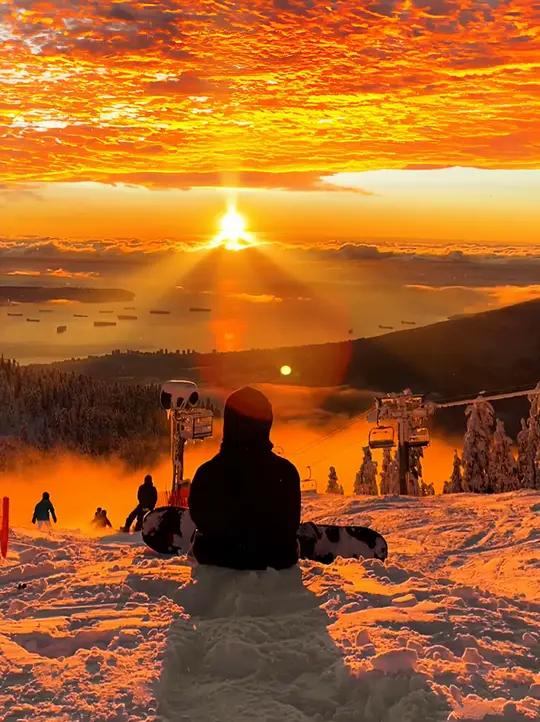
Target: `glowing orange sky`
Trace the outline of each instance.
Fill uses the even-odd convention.
[[[329,228],[339,215],[342,228],[374,235],[396,234],[387,216],[392,199],[377,206],[377,191],[335,192],[320,177],[373,170],[462,166],[495,169],[537,169],[540,165],[540,16],[538,3],[527,0],[374,0],[363,2],[296,0],[251,0],[245,3],[210,0],[135,0],[130,2],[55,0],[9,0],[0,7],[0,203],[7,206],[2,231],[10,236],[21,233],[118,234],[118,227],[132,219],[146,238],[174,233],[173,207],[185,209],[189,204],[176,197],[158,201],[169,209],[151,223],[131,214],[142,202],[110,193],[111,201],[96,200],[101,192],[84,185],[85,202],[74,210],[65,197],[81,197],[73,185],[85,181],[104,183],[123,182],[154,189],[233,186],[264,189],[251,200],[254,214],[264,222],[278,189],[302,191],[294,200],[302,230],[319,229],[325,212]],[[422,215],[422,194],[402,198],[394,226],[408,225],[409,235],[500,240],[513,227],[520,240],[533,241],[537,226],[524,238],[534,213],[527,193],[517,199],[513,195],[472,214],[480,228],[466,234],[472,219],[466,191],[456,189]],[[63,201],[51,199],[42,186],[62,182]],[[205,232],[215,219],[187,221],[188,231]],[[289,206],[280,195],[278,215],[292,222]],[[317,218],[306,225],[317,188]],[[520,210],[521,227],[512,226],[512,217]],[[199,220],[205,199],[195,199]],[[207,208],[216,209],[216,198],[207,197]]]

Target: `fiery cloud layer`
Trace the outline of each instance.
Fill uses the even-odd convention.
[[[247,172],[244,182],[271,187],[318,187],[320,174],[371,169],[461,165],[504,168],[537,168],[540,157],[540,118],[539,5],[531,0],[369,0],[364,3],[331,0],[325,4],[311,0],[257,0],[247,3],[211,0],[136,0],[129,2],[66,0],[8,0],[0,9],[1,68],[0,73],[0,184],[46,181],[122,181],[155,187],[236,184],[237,173]]]

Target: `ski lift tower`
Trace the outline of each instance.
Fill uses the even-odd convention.
[[[484,401],[486,402],[527,396],[531,401],[533,397],[540,395],[540,381],[535,388],[521,388],[487,394],[481,390],[476,397],[438,402],[426,401],[422,395],[415,395],[409,390],[376,398],[374,408],[368,415],[368,420],[377,424],[369,432],[369,446],[373,449],[394,448],[396,444],[394,427],[397,427],[397,437],[400,494],[407,494],[410,469],[409,449],[427,446],[430,442],[429,431],[425,424],[429,416],[439,409],[467,406]],[[540,469],[540,454],[535,462]]]
[[[410,471],[409,449],[423,447],[429,445],[429,431],[425,425],[431,409],[425,404],[423,395],[415,395],[408,389],[401,393],[391,394],[376,398],[374,411],[369,416],[369,421],[375,421],[376,425],[371,431],[369,437],[369,444],[371,448],[391,448],[396,446],[396,442],[393,424],[397,427],[397,454],[399,470],[399,480],[400,494],[404,495],[408,494],[408,478]]]
[[[184,454],[186,442],[200,440],[211,437],[213,432],[213,416],[212,411],[197,407],[199,396],[197,385],[193,381],[177,380],[171,380],[164,383],[161,390],[160,399],[161,407],[167,411],[167,415],[170,425],[170,447],[172,467],[172,480],[169,504],[178,506],[184,481]]]

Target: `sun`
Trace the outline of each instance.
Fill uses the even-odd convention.
[[[235,205],[230,205],[225,215],[221,218],[220,225],[220,231],[212,243],[213,247],[222,247],[229,251],[237,252],[251,246],[256,245],[251,235],[246,229],[246,222],[244,218],[236,209]]]
[[[220,235],[225,239],[224,245],[227,250],[237,250],[240,240],[245,236],[245,219],[232,207],[221,220],[221,231]]]

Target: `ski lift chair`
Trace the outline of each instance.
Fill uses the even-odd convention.
[[[428,446],[430,442],[429,432],[426,427],[421,427],[413,430],[410,435],[408,441],[409,447],[415,448]]]
[[[316,480],[310,478],[308,479],[301,479],[301,493],[317,493],[317,487]]]
[[[317,493],[317,487],[316,480],[312,478],[312,473],[311,466],[306,466],[309,471],[309,476],[301,480],[301,492],[304,493],[308,492],[312,492]]]
[[[393,426],[376,426],[370,430],[368,440],[369,447],[372,449],[378,449],[393,448],[395,445],[395,432]]]

